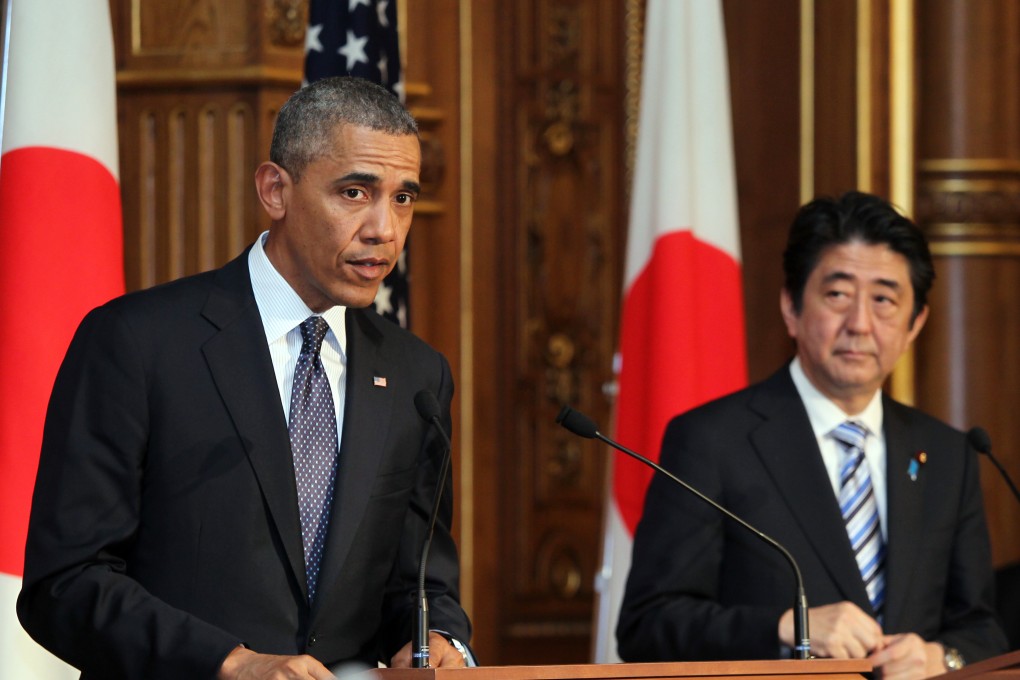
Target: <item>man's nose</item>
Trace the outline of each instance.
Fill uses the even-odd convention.
[[[871,332],[873,323],[872,312],[869,298],[862,296],[855,299],[848,312],[846,320],[846,328],[852,332],[863,334]]]
[[[388,201],[380,200],[367,211],[364,222],[361,228],[361,239],[370,243],[386,243],[394,240],[396,235],[397,217]]]

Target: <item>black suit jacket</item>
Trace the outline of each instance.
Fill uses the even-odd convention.
[[[224,268],[116,299],[89,314],[76,333],[58,375],[48,411],[29,530],[24,583],[17,610],[24,626],[35,639],[92,678],[211,678],[227,653],[241,641],[259,653],[309,653],[325,662],[386,660],[409,639],[419,556],[436,484],[441,443],[413,406],[414,395],[424,388],[438,396],[447,430],[453,387],[448,362],[419,339],[369,311],[347,309],[346,399],[334,506],[314,608],[308,604],[295,482],[288,432],[261,320],[252,292],[245,253]],[[458,562],[451,535],[452,485],[448,482],[427,572],[433,626],[467,641],[470,625],[458,602]],[[374,385],[376,376],[386,378],[386,387]]]
[[[777,657],[781,651],[776,627],[782,613],[794,605],[795,583],[790,566],[775,549],[659,475],[652,481],[634,541],[633,560],[617,631],[620,655],[627,660],[685,660]],[[765,381],[675,418],[667,428],[661,451],[661,464],[786,547],[799,563],[811,607],[847,600],[872,613],[834,494],[805,410],[787,366]],[[958,648],[970,662],[1006,651],[1005,638],[993,615],[993,576],[976,459],[962,433],[918,411],[883,397],[887,463],[888,541],[884,630],[888,633],[910,632]],[[915,482],[907,473],[909,462],[921,450],[928,456]]]

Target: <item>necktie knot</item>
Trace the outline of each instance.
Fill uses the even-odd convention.
[[[299,327],[302,335],[302,343],[301,354],[305,353],[318,354],[329,327],[325,319],[320,316],[311,316],[301,323]]]
[[[863,451],[868,431],[863,425],[853,421],[847,421],[842,423],[832,431],[832,435],[836,441],[844,445],[849,453],[854,453],[858,451]]]

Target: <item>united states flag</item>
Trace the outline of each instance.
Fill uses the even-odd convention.
[[[305,82],[310,83],[323,78],[341,75],[361,77],[384,86],[404,102],[404,85],[400,63],[396,11],[396,0],[311,0],[309,8],[309,22],[305,44]],[[375,300],[375,308],[378,313],[405,328],[409,327],[409,270],[406,245],[397,265],[380,287]]]

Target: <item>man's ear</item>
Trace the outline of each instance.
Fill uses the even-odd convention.
[[[292,183],[291,178],[285,169],[273,162],[268,161],[262,163],[257,169],[255,175],[256,190],[259,200],[271,219],[275,221],[282,220],[286,214],[286,198],[285,191]]]
[[[780,293],[780,304],[782,316],[789,336],[796,340],[799,315],[794,306],[792,297],[788,290],[784,287]]]
[[[908,336],[908,344],[914,341],[924,326],[928,318],[930,306],[925,305],[917,316],[913,320],[909,329]]]

